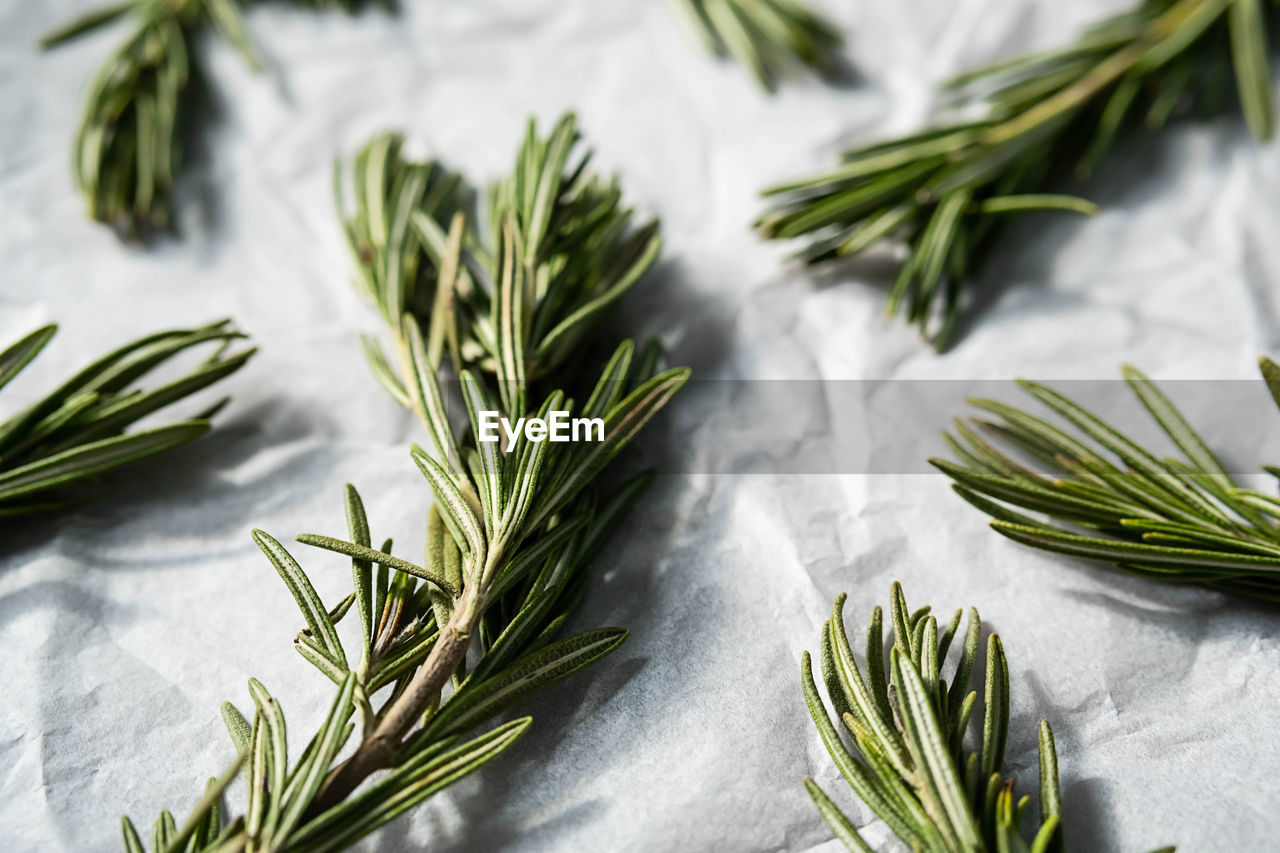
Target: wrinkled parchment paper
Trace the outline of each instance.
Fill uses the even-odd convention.
[[[249,19],[274,68],[256,78],[220,43],[206,50],[218,111],[177,204],[182,235],[141,251],[87,221],[69,179],[69,146],[86,83],[121,31],[93,35],[48,56],[33,52],[37,35],[92,3],[55,0],[0,7],[0,334],[6,342],[46,321],[63,326],[50,348],[4,396],[5,412],[109,346],[155,329],[234,315],[262,352],[223,387],[235,397],[212,436],[149,466],[96,506],[8,531],[0,562],[0,834],[7,850],[113,849],[122,812],[148,825],[162,806],[183,814],[232,755],[216,709],[225,698],[247,705],[246,677],[257,676],[283,701],[296,750],[332,691],[289,647],[301,620],[248,531],[342,533],[341,484],[362,489],[376,536],[394,535],[403,554],[420,553],[426,489],[405,453],[420,431],[368,378],[356,336],[378,324],[354,293],[329,194],[331,160],[385,127],[405,128],[419,153],[431,152],[480,179],[503,173],[530,113],[546,122],[574,107],[602,168],[617,169],[638,209],[664,219],[666,258],[615,319],[634,333],[661,333],[677,361],[709,379],[1108,378],[1130,361],[1157,378],[1253,378],[1253,358],[1280,345],[1275,283],[1280,275],[1280,146],[1257,147],[1236,120],[1125,144],[1088,189],[1106,208],[1095,220],[1048,218],[1015,231],[981,285],[986,310],[945,359],[882,314],[884,270],[854,270],[819,279],[780,263],[781,247],[758,243],[748,228],[760,186],[829,166],[842,144],[918,127],[936,106],[933,82],[974,63],[1053,43],[1123,2],[865,0],[822,4],[852,34],[847,52],[861,79],[838,89],[804,80],[766,98],[740,69],[707,59],[667,3],[575,0],[405,0],[400,17],[373,11],[353,18],[265,3]],[[978,607],[1007,644],[1014,698],[1008,765],[1033,786],[1036,721],[1048,717],[1057,731],[1069,838],[1074,850],[1142,850],[1171,842],[1188,851],[1268,849],[1276,836],[1280,669],[1275,612],[1193,589],[1164,588],[1024,549],[993,535],[938,474],[712,476],[716,440],[677,406],[661,428],[690,464],[661,479],[602,558],[579,624],[629,626],[631,640],[606,663],[527,704],[537,726],[501,760],[376,836],[367,849],[500,850],[835,850],[799,782],[813,774],[861,825],[871,818],[840,783],[803,710],[797,669],[837,592],[848,591],[851,633],[900,578],[912,603]],[[350,581],[343,559],[298,548],[323,596],[335,602]],[[892,850],[882,826],[867,833]]]

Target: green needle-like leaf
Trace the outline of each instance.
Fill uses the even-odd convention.
[[[248,756],[251,747],[252,737],[252,729],[238,709],[231,702],[224,702],[222,706],[222,718],[238,754],[243,758]]]
[[[824,819],[831,828],[836,837],[850,849],[859,853],[876,853],[861,837],[852,823],[835,805],[812,779],[804,779],[804,786]]]
[[[302,543],[349,556],[356,560],[379,564],[405,572],[428,581],[450,596],[456,597],[461,594],[461,589],[442,576],[409,562],[362,545],[316,534],[300,534],[295,538]]]
[[[1232,0],[1229,15],[1229,30],[1238,90],[1242,111],[1254,135],[1259,139],[1268,140],[1274,135],[1275,110],[1266,45],[1266,21],[1261,0]]]
[[[604,440],[590,446],[559,479],[555,488],[538,511],[533,523],[537,525],[577,494],[648,422],[679,390],[689,380],[690,370],[678,367],[650,379],[613,407],[604,419]]]
[[[226,41],[239,52],[246,63],[253,71],[262,71],[263,62],[260,54],[250,35],[237,0],[203,0],[206,10],[215,27]]]
[[[1040,781],[1040,803],[1041,813],[1050,817],[1060,817],[1062,812],[1058,775],[1058,767],[1056,749],[1051,727],[1047,721],[1042,721],[1039,729]]]
[[[464,544],[474,559],[485,552],[485,534],[483,524],[473,511],[456,483],[440,465],[420,448],[415,445],[412,455],[431,487],[437,499],[437,507],[456,542]]]
[[[1280,405],[1280,366],[1268,357],[1264,356],[1259,358],[1259,365],[1262,376],[1273,399],[1279,407]]]
[[[12,345],[0,354],[0,388],[2,388],[21,372],[23,368],[33,360],[56,333],[57,327],[49,324],[36,330]]]
[[[137,5],[137,0],[124,0],[124,2],[107,5],[91,11],[48,33],[39,40],[39,47],[43,50],[50,49],[113,22],[134,10]]]
[[[255,542],[272,563],[290,591],[303,614],[312,638],[319,642],[322,650],[334,661],[345,667],[345,656],[334,625],[327,611],[306,575],[298,564],[282,545],[268,534],[260,530],[254,530],[252,535]]]

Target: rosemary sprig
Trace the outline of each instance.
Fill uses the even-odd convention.
[[[443,410],[429,402],[435,437],[448,436],[437,450],[441,463],[415,446],[412,454],[437,499],[428,514],[426,558],[422,566],[391,555],[391,542],[374,551],[361,500],[354,489],[347,489],[348,540],[319,535],[298,536],[302,543],[351,556],[354,590],[334,606],[323,604],[301,567],[277,541],[259,530],[253,536],[296,599],[308,625],[294,639],[297,651],[338,686],[335,701],[301,757],[289,764],[280,706],[256,680],[249,683],[256,710],[252,726],[230,706],[223,711],[248,773],[249,800],[243,815],[225,822],[214,809],[218,791],[234,778],[234,771],[213,784],[180,832],[167,812],[155,823],[154,850],[331,850],[346,847],[500,753],[531,724],[527,716],[465,741],[465,736],[530,693],[601,659],[622,644],[627,632],[605,627],[558,640],[559,633],[583,593],[590,559],[646,484],[645,476],[630,480],[605,501],[588,488],[598,472],[684,383],[688,371],[676,370],[648,377],[629,371],[630,346],[623,344],[591,394],[606,425],[603,443],[567,445],[518,439],[513,452],[504,455],[492,444],[469,443],[464,456],[453,442]],[[474,412],[495,405],[470,373],[463,373],[473,436],[477,431]],[[354,654],[339,639],[336,624],[354,609],[361,619],[361,641]],[[438,402],[441,390],[428,363],[416,361],[425,398]],[[574,407],[558,390],[537,411]],[[132,823],[124,821],[125,849],[143,849]],[[408,318],[411,351],[421,354],[425,344]],[[358,729],[358,742],[347,760],[336,759]],[[479,646],[479,661],[467,667],[467,651]]]
[[[134,31],[93,78],[73,148],[73,174],[78,189],[85,195],[90,218],[116,226],[125,236],[134,237],[169,225],[169,197],[181,157],[179,138],[188,120],[183,108],[191,101],[192,46],[196,29],[211,17],[256,70],[259,66],[257,55],[247,38],[236,0],[129,0],[93,11],[44,37],[39,44],[45,50],[125,17],[134,20]]]
[[[978,693],[968,689],[979,655],[981,624],[976,608],[969,608],[960,658],[949,686],[941,671],[964,614],[960,609],[942,629],[928,606],[910,612],[900,584],[892,584],[889,618],[894,640],[885,664],[881,607],[874,607],[867,631],[865,672],[857,666],[843,622],[844,595],[837,597],[830,620],[824,624],[821,643],[821,669],[832,707],[857,751],[851,751],[832,722],[814,680],[809,652],[802,657],[802,680],[806,702],[826,748],[854,792],[908,848],[931,853],[1031,850],[1041,853],[1063,850],[1063,831],[1055,746],[1050,724],[1042,720],[1039,733],[1040,767],[1039,821],[1032,821],[1030,843],[1022,833],[1029,797],[1014,798],[1014,779],[1001,777],[1009,724],[1010,687],[1008,666],[998,634],[987,638],[982,739],[978,750],[965,753],[964,742]],[[872,851],[855,827],[811,778],[804,783],[824,819],[851,851]]]
[[[1079,431],[1076,435],[1012,406],[983,398],[969,402],[999,420],[972,419],[978,430],[957,419],[956,430],[964,442],[945,436],[960,463],[939,459],[930,461],[955,481],[953,488],[963,499],[992,517],[991,528],[1013,540],[1045,550],[1113,563],[1117,569],[1158,581],[1195,584],[1270,601],[1280,601],[1280,498],[1240,486],[1158,386],[1133,367],[1125,366],[1122,374],[1146,409],[1183,454],[1183,459],[1159,457],[1092,413],[1047,386],[1020,380],[1021,387]],[[1280,402],[1280,367],[1263,357],[1260,367],[1273,397]],[[1010,457],[980,435],[979,431],[1016,449],[1028,464]],[[1017,512],[1008,504],[1047,515],[1054,524]],[[1280,477],[1280,468],[1266,467],[1266,471]]]
[[[766,190],[776,201],[756,222],[762,234],[769,239],[812,238],[800,255],[809,264],[855,255],[892,238],[905,241],[909,250],[888,298],[888,314],[902,313],[942,350],[957,325],[963,290],[978,273],[1009,215],[1050,210],[1092,214],[1096,206],[1079,197],[1051,194],[1065,168],[1082,178],[1091,174],[1121,130],[1141,123],[1152,131],[1196,107],[1206,114],[1220,108],[1233,74],[1243,114],[1258,139],[1271,139],[1275,115],[1265,42],[1266,14],[1262,0],[1144,0],[1136,9],[1094,25],[1067,47],[1008,61],[964,74],[950,83],[953,88],[982,84],[986,116],[937,126],[915,134],[849,151],[835,171]]]
[[[238,370],[255,352],[252,348],[229,354],[231,343],[244,337],[225,320],[204,327],[161,332],[138,339],[97,359],[22,411],[0,423],[0,517],[57,509],[89,496],[84,487],[97,476],[194,440],[209,430],[211,418],[227,403],[227,397],[192,417],[163,426],[126,433],[133,423],[197,392]],[[0,353],[0,389],[17,376],[52,339],[58,327],[51,325],[39,328]],[[215,352],[185,375],[149,389],[137,388],[138,382],[190,348],[215,344]]]
[[[853,791],[909,849],[931,853],[973,853],[979,851],[1058,853],[1065,849],[1055,741],[1047,720],[1039,728],[1039,815],[1030,825],[1030,838],[1024,835],[1030,797],[1015,798],[1013,777],[1002,775],[1009,724],[1010,694],[1009,670],[999,635],[991,634],[986,641],[982,731],[979,749],[965,753],[965,742],[978,694],[968,689],[980,656],[981,623],[976,607],[968,610],[962,647],[950,684],[941,674],[953,641],[958,635],[963,613],[960,609],[941,629],[929,606],[909,611],[900,583],[893,583],[890,600],[890,625],[894,639],[885,663],[882,608],[874,607],[867,631],[864,671],[856,663],[843,620],[844,594],[837,598],[821,639],[821,671],[832,709],[846,732],[840,735],[815,684],[809,652],[802,656],[802,682],[807,706],[827,750]],[[804,784],[824,820],[851,851],[873,851],[856,828],[812,778]],[[1170,846],[1156,853],[1173,853]]]
[[[84,194],[90,218],[112,225],[125,237],[138,238],[168,227],[171,215],[170,196],[182,159],[182,139],[192,118],[195,38],[209,24],[239,52],[253,71],[262,70],[262,60],[245,24],[239,0],[123,0],[90,12],[40,39],[40,48],[48,50],[98,28],[126,19],[132,22],[133,32],[93,77],[73,148],[73,175],[78,189]],[[318,6],[337,6],[352,11],[354,0],[298,0]]]
[[[213,809],[224,781],[215,780],[180,832],[167,812],[156,822],[155,849],[335,850],[349,845],[500,753],[532,723],[526,716],[463,742],[464,737],[527,695],[604,657],[622,644],[626,631],[609,627],[557,639],[585,588],[590,560],[649,480],[645,474],[627,481],[607,499],[597,496],[594,478],[686,381],[688,370],[656,371],[656,355],[635,361],[630,341],[619,346],[579,406],[560,389],[527,408],[527,377],[535,371],[542,385],[560,382],[579,358],[536,347],[537,317],[565,311],[576,343],[595,314],[570,307],[585,294],[611,293],[618,281],[597,271],[630,270],[636,260],[595,256],[600,239],[628,250],[615,200],[586,210],[607,212],[605,229],[574,201],[584,198],[581,180],[557,181],[572,134],[571,128],[544,142],[531,135],[518,159],[515,177],[494,193],[505,243],[493,280],[484,277],[486,259],[478,241],[463,251],[464,218],[455,218],[439,256],[416,248],[409,226],[435,214],[458,187],[432,169],[398,162],[395,180],[369,180],[389,173],[374,162],[392,150],[376,141],[356,159],[364,195],[351,225],[363,280],[393,327],[401,373],[375,357],[381,381],[423,421],[435,447],[434,456],[415,446],[412,455],[436,497],[427,519],[427,556],[421,565],[390,555],[391,542],[375,551],[359,496],[347,489],[348,539],[304,534],[298,541],[352,557],[354,591],[331,609],[319,599],[303,571],[280,544],[260,530],[254,536],[302,608],[307,625],[294,642],[299,652],[337,685],[337,698],[302,757],[290,767],[278,705],[256,681],[249,684],[256,708],[252,726],[234,709],[224,712],[249,774],[249,802],[243,815],[226,822]],[[535,441],[518,431],[514,445],[478,441],[480,411],[544,416],[557,410],[603,420],[603,439],[593,444]],[[410,307],[428,285],[432,288],[423,319],[430,329],[442,328],[435,311],[449,311],[457,324],[458,384],[468,415],[468,427],[457,433],[448,418],[439,376],[444,343],[432,345]],[[354,608],[361,618],[361,648],[350,655],[337,634],[336,623]],[[486,317],[467,313],[476,304],[459,283],[464,275],[495,306]],[[137,832],[125,821],[126,848],[142,849]],[[536,204],[516,210],[530,179]],[[512,364],[531,366],[522,382],[512,380]],[[358,741],[344,761],[337,758],[358,728]],[[496,345],[487,351],[481,342],[488,322]],[[423,244],[432,246],[430,226],[418,225]],[[439,294],[460,294],[454,309]],[[526,246],[562,247],[526,254]],[[386,306],[404,306],[402,316],[391,315]]]
[[[718,56],[730,57],[748,68],[761,86],[770,92],[775,89],[779,79],[795,68],[806,67],[819,74],[828,74],[835,68],[843,39],[839,30],[805,4],[794,0],[676,0],[688,15],[709,51]]]
[[[458,515],[444,514],[451,533],[471,553],[466,602],[457,604],[444,635],[468,638],[489,600],[497,569],[523,539],[570,508],[596,473],[688,379],[687,369],[655,373],[661,351],[652,343],[633,365],[634,344],[624,341],[609,359],[584,404],[578,407],[561,391],[551,392],[540,407],[530,410],[525,401],[550,379],[572,378],[588,334],[603,311],[631,287],[655,261],[662,245],[656,221],[632,230],[616,179],[607,183],[588,172],[589,151],[570,165],[578,136],[575,116],[567,113],[544,140],[531,120],[511,174],[487,193],[487,233],[478,232],[461,207],[461,180],[433,163],[409,163],[401,157],[399,136],[377,137],[354,158],[355,209],[344,224],[359,271],[358,285],[379,309],[391,332],[400,372],[392,368],[376,339],[366,338],[366,353],[380,383],[424,423],[437,455],[415,454],[442,507],[456,508]],[[604,420],[604,441],[579,451],[536,444],[505,453],[499,445],[475,443],[480,411],[545,415],[557,409]],[[423,676],[414,715],[394,717],[367,749],[359,750],[334,781],[338,797],[376,766],[457,663],[447,643],[435,668]],[[436,377],[447,349],[470,420],[472,451],[463,455],[453,437]],[[338,208],[347,216],[340,163],[334,170]]]

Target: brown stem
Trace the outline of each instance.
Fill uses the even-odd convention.
[[[472,585],[464,593],[459,605],[423,664],[417,671],[406,690],[387,710],[371,735],[364,739],[351,757],[330,772],[306,814],[306,819],[316,816],[340,803],[374,772],[394,766],[404,737],[438,697],[449,678],[458,670],[465,658],[473,631],[483,610]]]

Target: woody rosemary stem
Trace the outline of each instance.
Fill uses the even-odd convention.
[[[465,660],[472,636],[483,612],[477,592],[478,586],[468,586],[458,601],[459,605],[426,659],[403,694],[386,711],[372,734],[366,738],[352,755],[330,773],[306,817],[311,818],[342,802],[366,779],[374,772],[394,766],[404,737],[439,697],[445,685]]]

